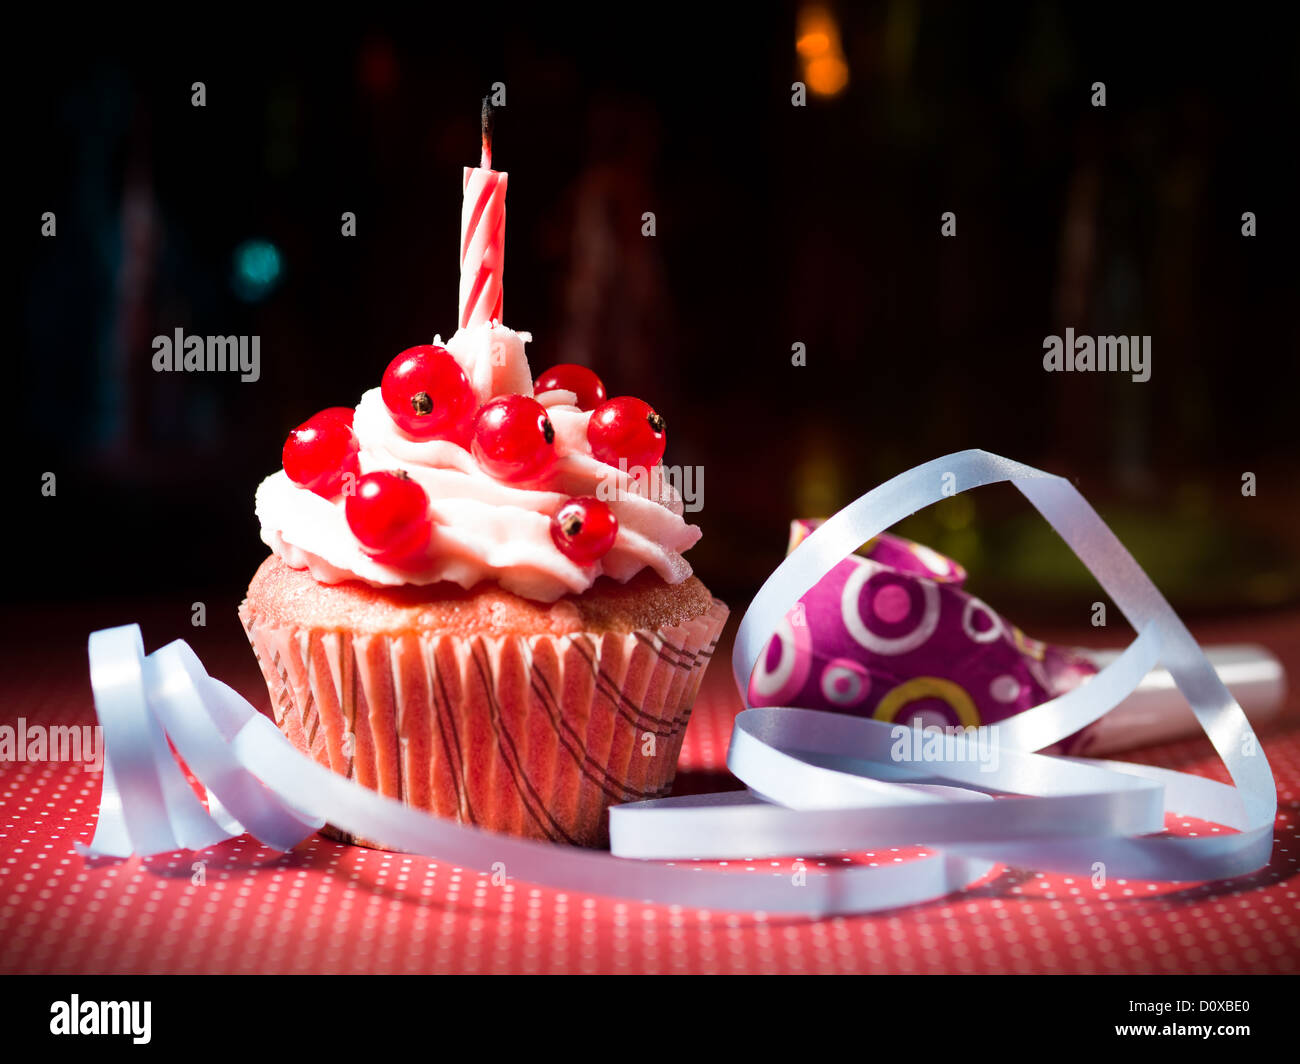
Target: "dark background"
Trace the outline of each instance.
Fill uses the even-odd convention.
[[[904,2],[831,5],[850,79],[842,92],[791,107],[791,82],[803,76],[795,6],[604,8],[562,16],[487,6],[398,18],[323,9],[282,24],[264,13],[170,26],[140,20],[13,33],[10,169],[18,179],[18,325],[7,355],[17,472],[9,480],[11,555],[5,624],[24,624],[28,605],[52,605],[80,638],[92,623],[126,623],[138,602],[162,603],[184,625],[198,599],[226,624],[262,556],[252,497],[290,428],[324,405],[354,404],[400,349],[455,330],[461,166],[476,164],[478,103],[494,81],[507,85],[493,165],[510,172],[505,322],[530,332],[534,373],[560,360],[590,363],[614,393],[642,395],[669,420],[668,463],[704,466],[703,540],[689,557],[714,592],[739,606],[780,558],[790,517],[828,513],[897,472],[947,452],[977,445],[1072,477],[1181,609],[1238,614],[1296,602],[1299,493],[1296,158],[1297,50],[1291,26],[1240,4],[1204,17],[1188,6],[938,5]],[[1096,591],[1014,492],[995,488],[942,503],[905,529],[970,564],[976,589],[1015,619],[1058,616],[1084,625]],[[1152,378],[1044,373],[1042,338],[1070,326],[1082,333],[1151,334]],[[260,334],[262,379],[153,373],[151,339],[180,327],[190,334]],[[269,292],[239,286],[237,251],[249,239],[278,247],[284,268]],[[940,214],[957,212],[957,238],[940,238]],[[57,213],[58,236],[40,237],[43,211]],[[357,237],[340,235],[341,212],[357,213]],[[1092,82],[1106,82],[1107,107],[1091,107]],[[42,472],[57,473],[57,496],[40,495]],[[191,107],[192,82],[206,83],[207,107]],[[641,236],[642,212],[656,212],[657,236]],[[1245,210],[1256,212],[1258,236],[1240,234]],[[792,343],[807,345],[807,367],[791,366]],[[1245,471],[1258,475],[1258,496],[1240,494]]]

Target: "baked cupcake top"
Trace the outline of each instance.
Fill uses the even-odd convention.
[[[486,580],[526,598],[546,602],[585,591],[602,575],[624,583],[647,568],[672,585],[688,579],[692,568],[681,555],[701,537],[699,528],[684,521],[682,498],[662,469],[665,423],[649,405],[630,397],[606,398],[603,385],[589,369],[560,365],[533,382],[524,346],[532,338],[492,320],[461,328],[448,340],[409,349],[392,360],[379,387],[366,392],[356,407],[324,410],[293,431],[285,444],[282,469],[265,478],[256,493],[256,511],[263,541],[287,564],[328,585],[357,580],[378,588],[451,582],[467,590]]]

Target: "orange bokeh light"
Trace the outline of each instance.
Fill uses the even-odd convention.
[[[831,49],[831,40],[828,34],[818,30],[803,34],[796,43],[796,48],[800,55],[809,60],[823,55]]]
[[[821,96],[833,96],[843,91],[849,80],[849,68],[841,46],[839,27],[829,8],[820,4],[809,4],[800,10],[797,23],[796,51],[802,60],[804,82],[812,93]]]
[[[832,96],[842,91],[848,82],[848,65],[840,56],[830,55],[811,60],[806,66],[805,73],[806,83],[811,91],[819,95]]]

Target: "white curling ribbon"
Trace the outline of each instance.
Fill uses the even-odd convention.
[[[244,829],[268,846],[285,850],[327,821],[357,836],[380,839],[395,848],[485,872],[501,862],[510,878],[563,889],[696,907],[824,915],[882,910],[938,898],[982,878],[996,864],[1090,874],[1100,861],[1109,877],[1178,881],[1215,879],[1250,873],[1270,859],[1276,796],[1271,771],[1244,714],[1179,619],[1125,549],[1067,480],[974,449],[932,461],[888,481],[829,519],[798,546],[765,582],[740,623],[732,662],[742,697],[757,659],[786,612],[839,561],[902,518],[941,498],[947,473],[961,490],[1005,480],[1014,483],[1076,552],[1140,634],[1123,653],[1084,685],[974,735],[946,736],[920,760],[898,760],[896,724],[792,707],[745,708],[735,722],[727,763],[748,791],[645,801],[611,808],[611,855],[489,833],[430,816],[339,776],[295,749],[267,717],[206,673],[185,643],[176,642],[146,657],[135,625],[94,633],[90,640],[92,684],[107,748],[100,816],[89,854],[121,857],[208,846]],[[1125,698],[1163,661],[1237,786],[1148,766],[1036,754],[1102,716]],[[629,859],[717,859],[801,855],[922,844],[929,856],[886,866],[761,876]],[[1173,811],[1236,829],[1237,833],[1181,838],[1159,833]],[[166,736],[215,800],[207,811],[195,798],[167,747]]]

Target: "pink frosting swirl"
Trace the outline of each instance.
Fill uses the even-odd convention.
[[[557,460],[543,485],[523,488],[498,481],[481,468],[470,452],[450,441],[414,441],[393,424],[377,387],[363,394],[354,416],[361,472],[401,469],[419,483],[429,497],[434,529],[422,563],[398,569],[366,556],[347,525],[342,498],[327,500],[292,482],[282,469],[263,480],[256,493],[256,511],[263,541],[289,566],[307,570],[322,584],[358,580],[374,586],[425,585],[447,580],[467,589],[484,580],[494,580],[518,595],[545,602],[587,590],[601,574],[625,582],[647,566],[672,585],[690,577],[691,567],[681,555],[701,537],[699,528],[684,521],[682,500],[666,478],[634,478],[592,457],[586,434],[590,414],[576,407],[574,394],[557,390],[538,395],[554,426]],[[501,394],[533,395],[532,378],[523,345],[532,338],[497,324],[482,324],[458,331],[445,345],[467,374],[479,404]],[[551,516],[569,497],[594,495],[608,502],[620,525],[610,552],[592,565],[577,565],[556,547],[550,535]]]

